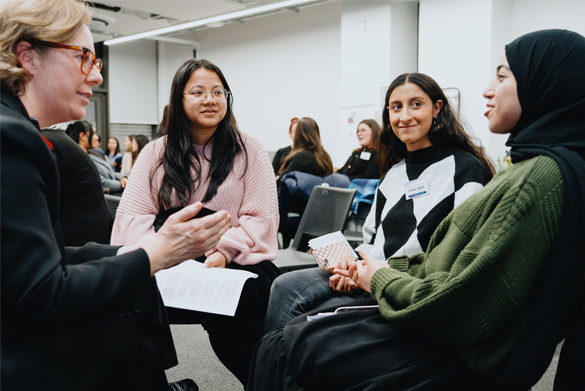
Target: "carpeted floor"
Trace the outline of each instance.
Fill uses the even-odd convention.
[[[168,381],[171,382],[187,378],[193,379],[199,387],[200,391],[243,391],[243,387],[236,377],[229,372],[217,358],[210,345],[206,331],[199,325],[171,325],[174,340],[177,351],[179,362],[177,366],[167,370]]]

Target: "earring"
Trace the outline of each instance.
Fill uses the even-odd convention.
[[[437,117],[433,117],[432,125],[435,126],[437,125],[437,120],[436,122]]]

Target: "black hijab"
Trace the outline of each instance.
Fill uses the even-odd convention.
[[[527,34],[517,39],[505,47],[508,62],[517,82],[517,90],[522,112],[519,122],[507,141],[513,163],[541,155],[549,156],[556,161],[562,173],[564,189],[564,204],[560,231],[553,253],[541,272],[539,281],[533,292],[527,325],[505,369],[495,381],[494,385],[513,385],[515,389],[527,389],[538,380],[547,367],[557,344],[564,337],[564,343],[555,380],[555,390],[585,390],[585,249],[585,87],[585,37],[566,30],[544,30]]]

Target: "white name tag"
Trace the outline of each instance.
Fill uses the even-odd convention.
[[[408,182],[404,185],[405,193],[406,200],[410,200],[416,198],[430,194],[429,189],[428,183],[426,179],[419,179],[412,181]]]
[[[360,155],[360,159],[369,161],[371,157],[371,152],[366,151],[362,151]]]

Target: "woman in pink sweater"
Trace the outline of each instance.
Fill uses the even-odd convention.
[[[279,274],[272,262],[277,253],[278,206],[273,171],[267,152],[259,142],[237,130],[231,111],[233,99],[227,82],[220,69],[209,61],[192,59],[187,61],[178,69],[173,80],[169,106],[169,118],[162,137],[148,144],[142,151],[133,168],[132,175],[118,209],[111,240],[112,244],[130,244],[148,240],[155,232],[156,221],[176,208],[200,201],[208,208],[215,211],[226,210],[232,217],[232,226],[222,237],[215,248],[207,252],[201,261],[209,267],[223,267],[248,270],[259,275],[245,284],[235,317],[231,317],[206,313],[167,308],[170,323],[201,323],[208,332],[211,344],[218,357],[242,383],[246,383],[253,350],[261,335],[272,280]]]

